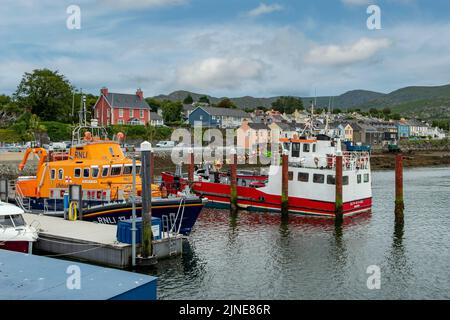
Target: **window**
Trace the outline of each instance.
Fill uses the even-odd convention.
[[[133,109],[130,108],[129,111],[129,117],[133,117]]]
[[[327,184],[331,185],[335,185],[335,176],[331,175],[327,175]]]
[[[97,109],[96,112],[96,117],[99,118],[99,109]]]
[[[121,166],[114,166],[116,167],[112,167],[111,170],[111,176],[116,176],[120,175],[121,171]]]
[[[299,172],[298,175],[298,181],[304,182],[308,182],[309,180],[309,173],[307,173]]]
[[[77,178],[81,177],[81,170],[80,168],[76,168],[74,171],[74,177]]]
[[[357,182],[359,185],[362,181],[362,177],[361,174],[358,174],[357,177]]]
[[[108,176],[109,172],[109,166],[103,166],[102,169],[102,177],[104,177]]]
[[[11,219],[16,227],[23,226],[25,226],[25,222],[23,216],[19,214],[14,214],[16,215],[11,215]]]
[[[6,216],[0,216],[0,226],[5,227],[14,227],[13,223],[10,216],[8,215],[4,215]]]
[[[314,174],[313,177],[313,182],[315,183],[319,183],[323,184],[325,179],[324,175],[322,174]]]
[[[310,152],[310,144],[308,143],[304,143],[303,146],[303,152]]]
[[[368,183],[370,179],[369,178],[369,174],[364,174],[364,183]]]
[[[313,148],[312,152],[315,153],[316,151],[316,144],[313,144]]]
[[[123,174],[126,175],[128,175],[132,173],[132,165],[127,165],[125,166],[124,167]]]
[[[140,170],[141,166],[140,165],[136,165],[136,174],[139,175],[140,174]]]
[[[85,178],[89,178],[90,176],[90,168],[84,168],[83,171],[83,177]]]
[[[107,116],[109,119],[110,115],[110,110],[108,107],[107,112]]]
[[[119,111],[119,117],[123,117],[124,111],[124,109],[120,108]]]
[[[64,174],[64,170],[63,169],[59,169],[58,172],[58,179],[61,180],[63,179]]]
[[[300,143],[292,143],[292,149],[291,156],[293,157],[297,157],[297,159],[300,155]]]
[[[119,119],[118,122],[119,125],[123,125],[124,123],[125,122],[121,119]]]
[[[51,169],[50,174],[50,179],[53,180],[55,179],[56,175],[56,170],[55,169]]]
[[[199,116],[200,120],[203,120],[203,115],[201,115]]]
[[[343,176],[343,185],[348,185],[349,183],[349,177],[347,176]]]
[[[140,118],[144,118],[144,110],[141,109],[140,112]]]
[[[291,181],[293,180],[293,173],[294,172],[290,171],[288,173],[288,180]]]
[[[92,178],[97,178],[99,174],[99,168],[97,167],[92,167]]]

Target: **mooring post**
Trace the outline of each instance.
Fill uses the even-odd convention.
[[[188,178],[190,183],[193,183],[194,179],[194,153],[192,148],[189,148],[188,152],[190,161],[189,162],[189,167]]]
[[[141,169],[142,191],[142,234],[141,255],[143,259],[153,256],[152,240],[151,217],[151,176],[150,172],[151,166],[151,143],[145,141],[141,143]]]
[[[289,188],[288,190],[289,176],[288,171],[289,167],[288,150],[284,149],[282,155],[282,176],[281,197],[281,212],[282,216],[286,216],[288,215],[289,207],[288,202],[289,196],[288,197]]]
[[[237,201],[237,153],[235,149],[233,148],[230,153],[231,155],[231,167],[230,188],[230,213],[232,214],[236,214],[238,210]]]
[[[154,180],[154,153],[152,148],[151,147],[150,156],[150,174],[151,182],[155,181]]]
[[[395,213],[396,221],[401,221],[403,218],[404,211],[403,188],[403,156],[402,154],[398,154],[396,155],[395,164]]]
[[[336,223],[341,223],[343,220],[343,156],[340,154],[336,156],[335,171],[335,184],[336,188],[335,195],[335,219]]]

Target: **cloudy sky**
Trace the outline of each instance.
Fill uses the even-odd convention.
[[[133,92],[140,86],[146,96],[165,94],[181,89],[214,95],[234,97],[248,95],[261,97],[279,95],[333,95],[356,89],[363,89],[386,92],[410,85],[437,85],[450,83],[450,0],[326,0],[269,0],[70,0],[0,0],[0,93],[10,94],[14,91],[23,73],[44,67],[60,71],[78,88],[96,94],[103,85],[117,92]],[[370,4],[377,4],[381,10],[381,30],[368,30],[366,22],[369,16],[367,9]],[[77,4],[81,10],[81,29],[67,29],[67,7]]]

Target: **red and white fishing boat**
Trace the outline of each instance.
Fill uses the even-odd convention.
[[[36,229],[27,225],[23,217],[24,210],[14,205],[0,201],[0,249],[22,252],[26,253],[31,252],[33,242],[37,241],[38,235]]]
[[[370,156],[369,152],[348,152],[342,150],[340,139],[330,137],[326,135],[318,135],[314,137],[291,139],[280,139],[284,150],[289,154],[289,165],[288,170],[289,212],[294,214],[313,215],[329,217],[334,217],[336,192],[335,179],[336,155],[343,155],[343,212],[345,216],[370,211],[372,204],[372,198]],[[281,164],[272,164],[269,168],[267,175],[250,175],[238,172],[237,182],[238,207],[248,210],[281,212],[281,199],[282,169]],[[196,194],[207,197],[209,201],[208,205],[216,207],[228,207],[230,203],[230,174],[221,172],[210,172],[201,169],[196,171],[191,187]],[[183,189],[188,183],[187,178],[167,172],[162,173],[163,182],[168,185],[176,185]]]

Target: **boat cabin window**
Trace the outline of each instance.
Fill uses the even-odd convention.
[[[77,178],[81,177],[81,169],[79,168],[75,168],[74,171],[74,177]]]
[[[139,175],[140,173],[141,166],[140,165],[136,165],[136,174]]]
[[[359,185],[362,181],[362,177],[361,174],[358,174],[357,177],[357,182]]]
[[[313,182],[315,183],[319,183],[323,184],[325,180],[325,176],[322,174],[314,174],[313,177]]]
[[[102,177],[104,177],[108,176],[109,172],[109,166],[103,166],[102,169]]]
[[[55,169],[51,169],[50,174],[50,179],[53,180],[56,178],[56,171]]]
[[[10,216],[8,215],[4,215],[6,216],[1,215],[0,218],[0,226],[3,227],[14,227],[14,225],[12,221]]]
[[[17,215],[11,215],[11,218],[15,226],[15,227],[24,226],[25,226],[25,222],[23,216],[19,214],[15,214]]]
[[[85,178],[89,178],[90,176],[90,168],[84,168],[83,171],[83,177]]]
[[[335,185],[335,176],[333,175],[327,175],[327,184],[331,185]]]
[[[99,174],[99,167],[92,167],[92,176],[93,178],[97,178]]]
[[[112,167],[111,170],[111,176],[116,176],[120,175],[121,171],[121,166],[116,166],[118,167]]]
[[[64,171],[63,169],[59,169],[58,172],[58,180],[62,180],[64,175]]]
[[[364,183],[368,183],[370,179],[369,178],[369,174],[364,174]]]
[[[288,180],[291,181],[293,180],[293,173],[294,172],[290,171],[288,173]]]
[[[309,173],[299,172],[298,175],[298,181],[304,182],[308,182],[309,180]]]
[[[124,175],[128,175],[132,173],[132,165],[126,165],[125,167],[124,165],[123,173]]]
[[[293,157],[297,157],[297,159],[300,155],[300,143],[292,143],[292,147],[291,156]]]
[[[343,185],[348,185],[349,183],[349,177],[347,176],[343,176]]]
[[[308,143],[304,143],[303,146],[303,152],[310,152],[310,144]]]
[[[316,146],[315,142],[312,146],[312,152],[315,153],[316,151]]]

